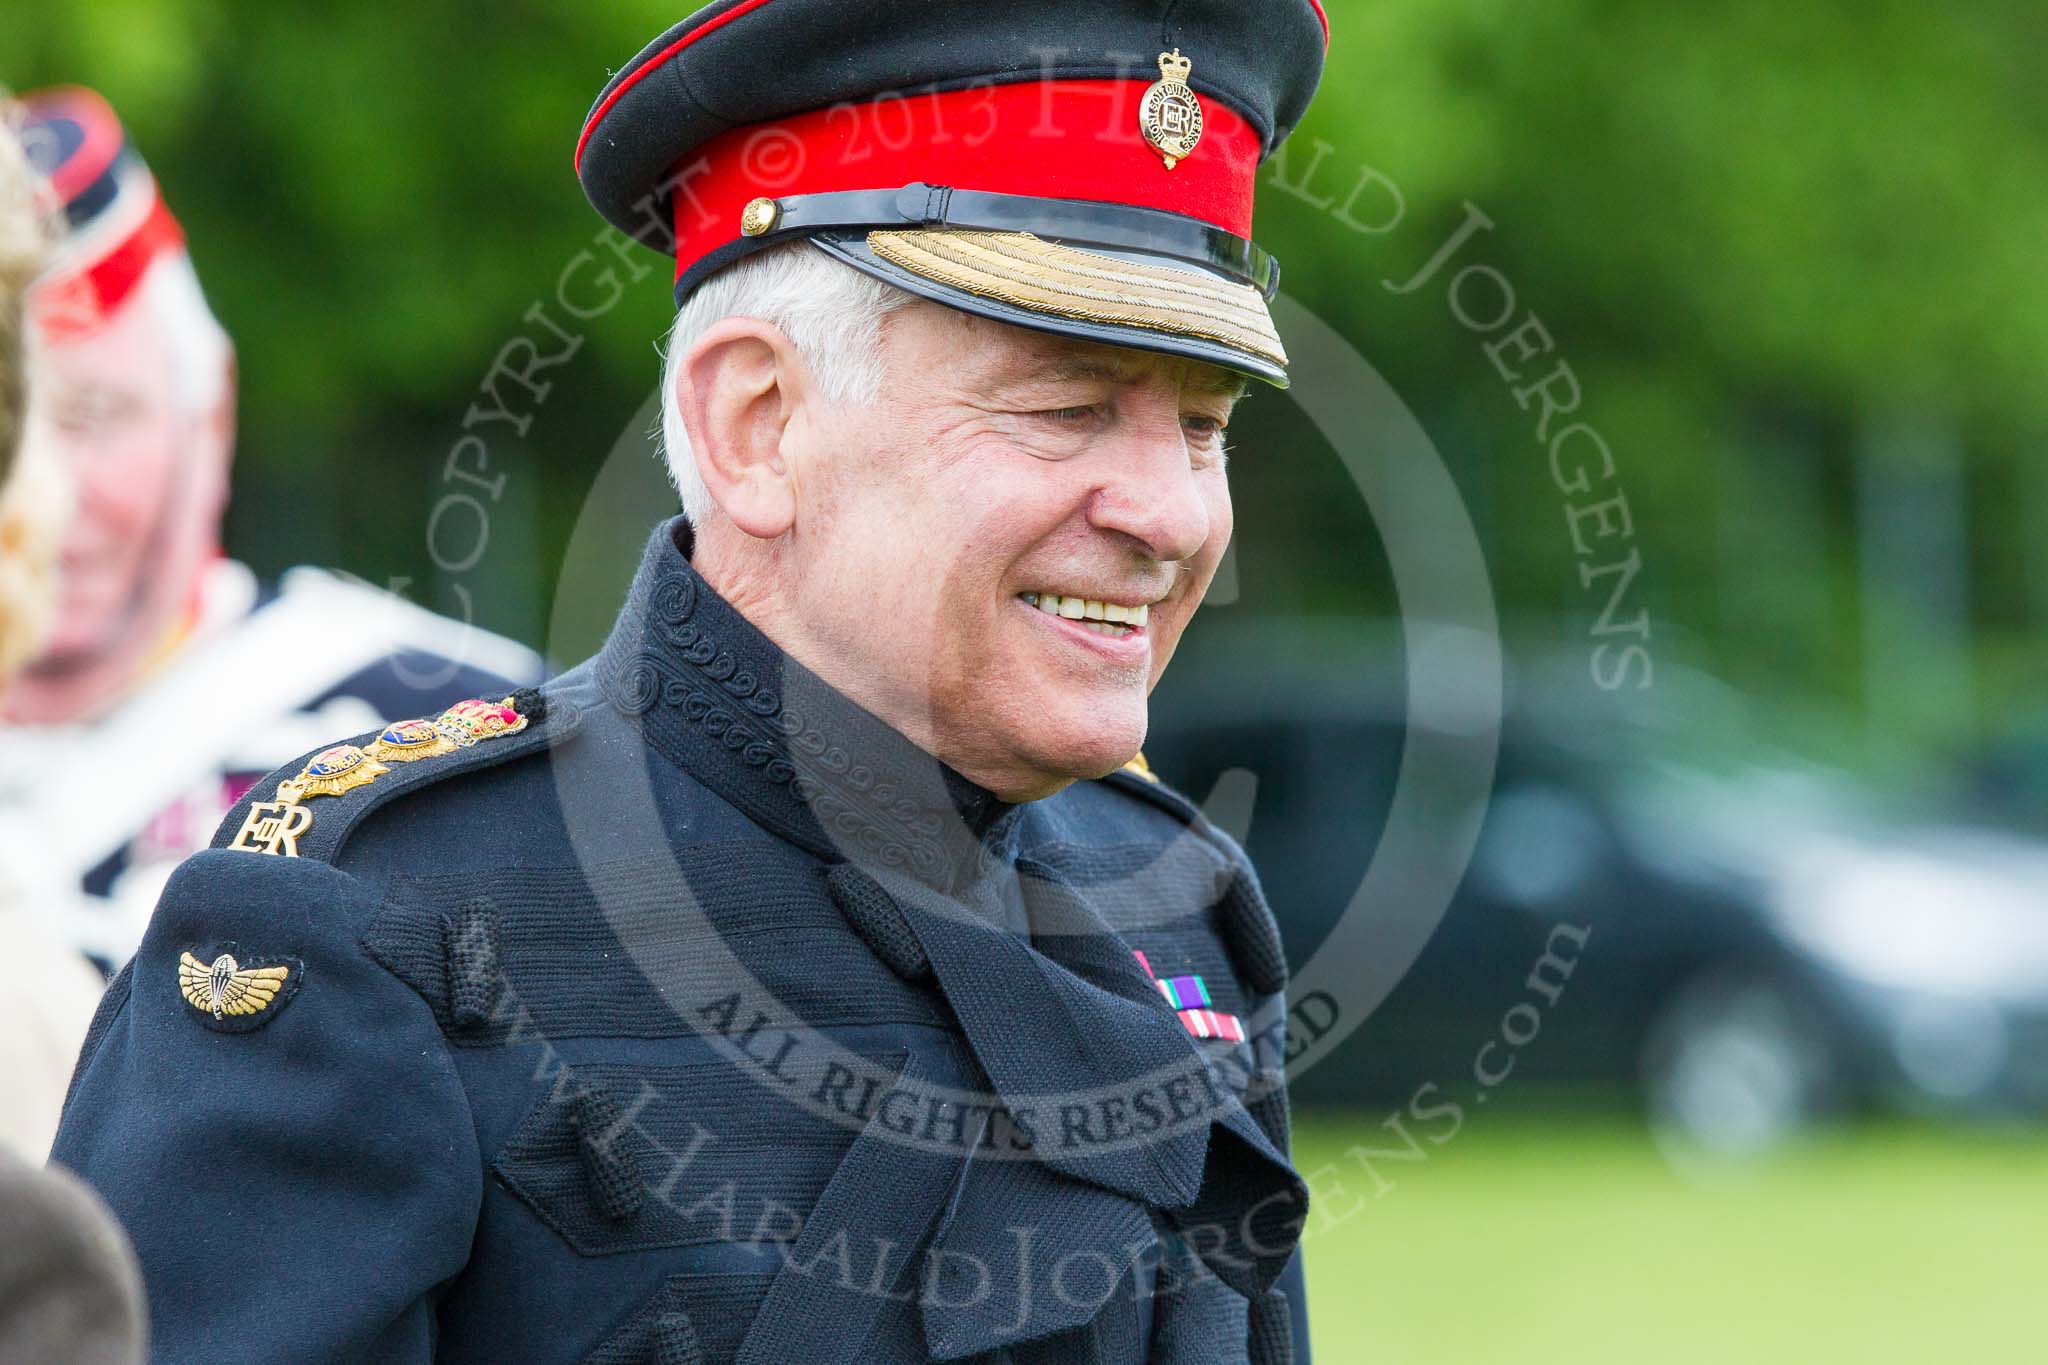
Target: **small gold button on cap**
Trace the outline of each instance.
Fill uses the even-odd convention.
[[[746,236],[761,236],[772,230],[780,219],[780,207],[774,199],[763,197],[752,200],[746,207],[742,215],[741,230]]]

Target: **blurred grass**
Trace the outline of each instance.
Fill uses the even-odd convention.
[[[1662,1159],[1642,1125],[1620,1118],[1513,1119],[1476,1112],[1439,1148],[1413,1128],[1426,1160],[1376,1160],[1377,1184],[1352,1149],[1405,1149],[1376,1116],[1323,1113],[1297,1116],[1294,1157],[1317,1197],[1305,1239],[1316,1360],[1322,1365],[1529,1362],[1688,1364],[1692,1362],[2028,1362],[2048,1359],[2042,1285],[2048,1280],[2048,1134],[1882,1124],[1826,1133],[1752,1164],[1681,1175]]]

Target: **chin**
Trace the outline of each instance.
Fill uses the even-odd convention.
[[[1121,698],[1114,701],[1067,707],[1051,712],[1065,722],[1055,727],[1059,743],[1046,746],[1043,731],[1036,735],[1040,768],[1076,781],[1102,777],[1124,766],[1139,752],[1147,733],[1148,711],[1142,698],[1134,703]]]

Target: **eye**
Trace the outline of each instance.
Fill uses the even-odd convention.
[[[1195,438],[1206,441],[1220,441],[1224,436],[1227,426],[1227,420],[1200,414],[1186,414],[1182,419],[1184,428]]]
[[[1068,426],[1083,425],[1096,419],[1100,413],[1099,405],[1086,405],[1044,410],[1031,414],[1036,417],[1055,425]]]
[[[58,429],[70,435],[81,436],[90,434],[105,424],[104,409],[90,400],[75,400],[53,403],[53,420]]]
[[[111,430],[134,417],[141,406],[127,395],[98,388],[74,388],[61,393],[52,400],[50,410],[53,423],[58,430],[75,437],[95,436]]]

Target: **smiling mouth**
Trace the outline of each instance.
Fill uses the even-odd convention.
[[[1042,612],[1074,622],[1093,632],[1114,638],[1122,638],[1143,630],[1149,618],[1149,605],[1128,606],[1071,596],[1026,592],[1018,595],[1020,600]]]

